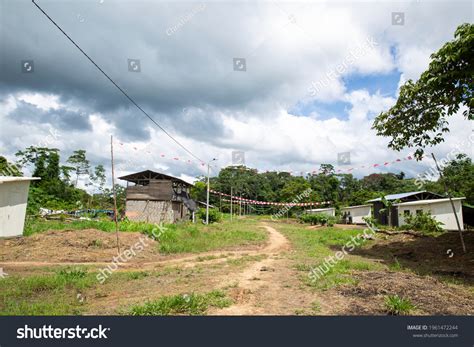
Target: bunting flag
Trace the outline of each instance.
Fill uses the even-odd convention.
[[[340,173],[351,173],[355,170],[360,169],[387,167],[405,161],[410,161],[414,159],[411,155],[402,158],[398,158],[392,161],[385,161],[382,165],[381,163],[367,164],[351,167],[345,168],[341,168],[335,167],[335,172],[339,174]],[[302,176],[307,175],[314,175],[323,173],[323,170],[321,168],[310,171],[291,170],[257,170],[258,173],[262,173],[277,172],[287,173],[291,175],[298,175]],[[206,163],[194,160],[187,159],[176,156],[160,153],[160,157],[166,159],[177,161],[192,165],[206,166]],[[124,149],[128,148],[135,151],[141,151],[152,155],[157,152],[148,151],[146,147],[144,149],[140,149],[135,146],[123,144],[125,143],[119,141],[119,145]]]
[[[326,205],[331,203],[330,201],[316,202],[306,202],[302,203],[290,202],[272,202],[256,200],[249,199],[243,198],[220,192],[210,189],[209,192],[215,195],[231,197],[233,201],[245,203],[250,204],[260,205],[283,206],[291,206],[289,207],[298,206],[313,206]]]

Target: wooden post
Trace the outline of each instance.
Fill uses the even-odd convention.
[[[462,229],[458,218],[454,204],[452,200],[451,194],[449,193],[448,188],[441,170],[433,153],[431,153],[432,156],[434,160],[441,179],[443,181],[444,189],[448,197],[455,217],[459,233],[463,251],[465,253],[467,252],[462,233]],[[461,206],[461,212],[462,210],[462,204]]]
[[[231,194],[230,201],[230,219],[232,222],[233,218],[233,189],[231,186],[231,192],[230,196]]]
[[[118,225],[118,218],[117,213],[118,215],[117,209],[116,192],[115,185],[114,166],[113,145],[113,137],[111,134],[111,161],[112,181],[113,198],[114,202],[114,217],[116,230],[116,234],[117,248],[119,254],[120,252],[120,246],[118,230],[119,230]]]

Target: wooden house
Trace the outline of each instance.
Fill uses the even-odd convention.
[[[189,196],[191,184],[179,178],[149,170],[143,171],[118,178],[127,181],[125,214],[128,219],[135,221],[142,221],[152,223],[173,223],[179,220],[191,219],[192,214],[196,209],[196,204]]]

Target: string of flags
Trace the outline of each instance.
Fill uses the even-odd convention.
[[[231,197],[233,201],[245,203],[250,204],[260,205],[283,206],[288,206],[292,207],[297,206],[316,206],[330,204],[330,201],[316,202],[306,202],[302,203],[288,202],[274,202],[255,200],[235,196],[210,189],[209,192],[215,195],[223,196],[227,197]]]
[[[345,168],[336,167],[335,173],[350,173],[355,170],[360,169],[366,169],[381,168],[390,166],[406,161],[410,161],[414,159],[414,157],[410,155],[390,161],[386,161],[382,163],[367,164]],[[323,172],[323,169],[320,168],[312,171],[286,170],[257,170],[258,173],[278,172],[287,173],[291,175],[299,175],[301,176],[313,174],[319,174]],[[161,158],[180,162],[185,163],[191,165],[206,166],[205,162],[198,161],[179,157],[180,156],[171,155],[163,153],[158,153]],[[119,142],[119,146],[123,148],[127,147],[132,150],[137,151],[143,152],[152,155],[158,154],[156,151],[152,151],[146,147],[143,150],[135,146],[126,144]]]

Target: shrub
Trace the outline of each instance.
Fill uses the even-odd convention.
[[[402,298],[397,295],[390,295],[385,298],[385,306],[387,310],[388,313],[392,315],[407,315],[416,307],[407,299]]]
[[[299,216],[299,220],[303,223],[308,223],[312,225],[320,224],[321,225],[333,226],[336,221],[335,217],[324,214],[302,214]]]
[[[409,229],[424,232],[441,232],[443,231],[442,227],[443,223],[438,221],[432,217],[429,212],[421,212],[423,213],[418,213],[414,215],[409,215],[404,217],[405,223],[406,223],[402,228]]]
[[[209,211],[209,223],[219,222],[222,218],[222,216],[220,212],[216,209],[214,208],[210,208]],[[206,209],[204,208],[198,210],[197,215],[198,218],[204,221],[206,220]]]

